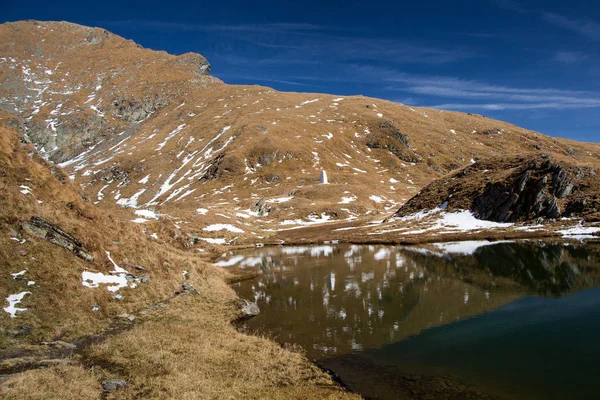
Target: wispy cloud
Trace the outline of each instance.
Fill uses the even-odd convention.
[[[600,41],[600,24],[594,21],[587,19],[577,19],[565,17],[551,12],[542,12],[542,18],[547,22],[557,26],[571,31],[581,35],[593,41]]]
[[[554,54],[553,60],[560,63],[567,64],[571,65],[580,63],[588,59],[589,55],[584,53],[571,51],[559,51]]]
[[[101,21],[99,24],[113,26],[134,26],[138,28],[177,31],[199,31],[222,32],[244,32],[267,33],[287,32],[306,33],[321,31],[328,29],[320,25],[316,25],[307,23],[276,23],[254,24],[194,24],[174,22],[146,20],[138,20],[133,19],[129,20]]]
[[[433,105],[428,107],[441,109],[456,110],[460,111],[481,109],[493,111],[516,110],[528,110],[551,109],[557,110],[570,109],[593,108],[600,107],[600,100],[595,105],[591,104],[568,104],[548,102],[540,103],[448,103]]]
[[[516,1],[510,0],[492,0],[492,3],[496,4],[499,7],[510,11],[514,11],[522,14],[526,14],[530,12],[529,10]]]
[[[443,98],[463,101],[439,104],[431,107],[466,110],[470,109],[509,110],[558,109],[593,108],[600,108],[600,93],[590,91],[549,88],[534,88],[497,85],[477,81],[444,76],[426,76],[410,74],[377,68],[377,72],[371,67],[356,67],[360,70],[368,71],[376,76],[387,85],[385,89],[389,91],[400,92],[423,96],[421,103],[426,99],[430,105],[432,100]]]
[[[107,26],[120,26],[127,27],[134,26],[141,29],[159,30],[198,31],[221,38],[215,41],[215,46],[227,42],[230,50],[239,52],[239,44],[256,47],[262,53],[255,58],[262,63],[275,63],[289,64],[291,59],[300,62],[307,60],[325,62],[344,62],[360,60],[382,61],[394,63],[427,64],[443,64],[481,56],[462,46],[440,46],[428,43],[379,37],[367,37],[357,29],[350,29],[343,27],[298,23],[230,24],[217,25],[213,24],[192,24],[156,21],[131,20],[101,22]],[[224,51],[223,47],[217,50]]]

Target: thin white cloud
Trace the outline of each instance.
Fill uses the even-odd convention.
[[[588,59],[589,55],[580,52],[568,51],[559,51],[554,54],[553,60],[559,62],[559,63],[571,65],[578,64]]]
[[[449,103],[433,105],[428,107],[441,109],[456,110],[462,111],[479,109],[495,111],[510,110],[524,110],[547,109],[556,109],[554,110],[569,109],[594,108],[600,107],[600,101],[594,105],[592,104],[567,104],[550,102],[548,103]]]
[[[542,12],[542,17],[546,22],[579,34],[593,41],[600,41],[600,24],[594,21],[587,19],[577,19],[565,17],[551,12]]]

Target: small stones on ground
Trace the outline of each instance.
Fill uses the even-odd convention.
[[[104,390],[110,392],[127,387],[127,383],[125,380],[121,379],[108,379],[103,381],[102,382],[102,386]]]
[[[118,316],[119,318],[128,320],[132,322],[135,320],[135,316],[125,313]]]

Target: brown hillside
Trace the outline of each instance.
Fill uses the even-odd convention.
[[[100,29],[84,27],[68,23],[28,22],[1,24],[0,93],[2,107],[13,115],[9,123],[21,129],[46,158],[63,166],[66,174],[80,186],[89,200],[106,209],[123,208],[122,218],[136,218],[128,209],[150,209],[176,222],[181,230],[192,236],[254,241],[267,240],[282,229],[333,221],[367,221],[377,214],[388,216],[433,179],[489,157],[518,155],[527,150],[570,159],[574,163],[597,163],[600,157],[600,146],[556,139],[482,116],[413,107],[361,96],[340,97],[320,94],[284,93],[257,86],[227,85],[207,74],[208,65],[202,56],[190,54],[178,56],[140,48],[136,44]],[[216,224],[229,224],[229,230],[205,231],[205,227]],[[329,186],[319,184],[321,169],[328,173]],[[266,203],[259,214],[253,213],[261,198]]]
[[[0,124],[0,293],[6,309],[0,313],[0,397],[15,399],[38,399],[42,398],[85,399],[113,398],[102,392],[101,382],[109,378],[125,379],[129,385],[118,393],[119,398],[217,398],[230,397],[279,398],[343,398],[352,396],[340,391],[328,377],[299,354],[290,352],[265,339],[242,335],[229,322],[240,316],[234,291],[226,284],[229,274],[207,263],[205,259],[176,249],[161,240],[152,238],[142,226],[126,221],[120,222],[105,210],[101,211],[81,198],[77,188],[51,164],[42,159],[19,133]],[[87,273],[113,279],[122,278],[124,287],[111,292],[112,284],[95,283],[85,278]],[[11,318],[9,299],[17,294],[21,297]],[[126,269],[128,273],[118,273],[118,267]]]

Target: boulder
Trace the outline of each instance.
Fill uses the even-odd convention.
[[[264,199],[260,199],[254,206],[254,212],[259,214],[260,216],[264,216],[269,214],[272,210],[272,207],[267,203],[266,203]]]
[[[102,386],[105,391],[110,392],[127,387],[127,383],[125,380],[121,379],[116,379],[112,378],[114,379],[109,379],[102,381]]]
[[[194,286],[187,282],[183,282],[180,290],[176,292],[176,294],[180,294],[191,293],[199,294],[199,292]]]
[[[236,303],[237,306],[242,315],[240,318],[243,319],[254,317],[260,313],[260,310],[257,304],[249,301],[245,299],[238,299]]]

